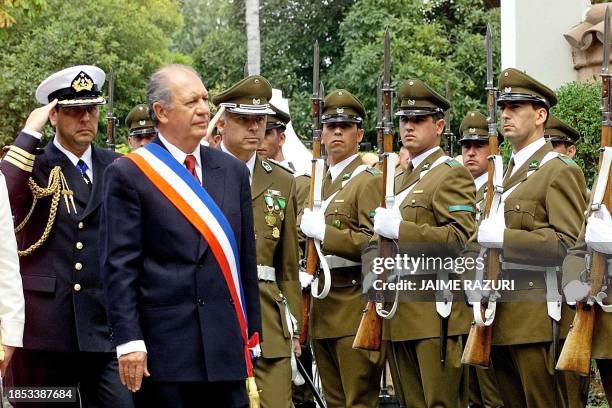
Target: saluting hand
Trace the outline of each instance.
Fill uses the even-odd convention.
[[[32,111],[26,121],[24,128],[30,130],[40,133],[49,119],[49,114],[52,109],[57,105],[58,100],[56,98],[48,104],[35,109]]]
[[[141,388],[143,375],[149,378],[150,374],[147,368],[147,352],[137,351],[119,356],[119,373],[122,384],[127,387],[130,391],[135,392]]]

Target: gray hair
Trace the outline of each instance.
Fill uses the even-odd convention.
[[[181,64],[170,64],[162,67],[155,71],[151,76],[147,85],[147,93],[146,97],[149,115],[153,123],[156,128],[159,122],[153,109],[153,104],[156,102],[160,103],[163,107],[167,107],[171,105],[173,96],[170,87],[170,82],[169,80],[173,71],[180,70],[187,71],[192,73],[201,79],[200,75],[195,70],[189,66]]]

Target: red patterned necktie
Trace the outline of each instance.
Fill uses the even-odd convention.
[[[185,161],[184,163],[187,169],[194,177],[201,185],[201,181],[198,176],[195,168],[196,160],[194,155],[191,154],[186,156]]]

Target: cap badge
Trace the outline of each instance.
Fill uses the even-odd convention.
[[[254,83],[257,84],[260,82],[259,79],[255,78],[257,79],[254,79]]]
[[[476,114],[472,112],[471,115],[471,117],[474,117],[475,115]]]
[[[140,120],[139,122],[139,126],[140,125],[142,126],[146,124],[146,121],[144,120]]]
[[[512,91],[512,87],[505,87],[504,90],[505,93],[510,93]]]
[[[414,83],[415,82],[411,81],[409,83],[410,86],[414,85]]]
[[[336,111],[338,114],[342,114],[344,113],[344,109],[342,108],[337,108]]]
[[[338,93],[339,96],[342,96],[343,94],[342,90],[341,92],[340,90]]]
[[[509,73],[507,72],[505,72],[504,75],[506,77],[508,77]]]
[[[91,91],[93,87],[94,83],[91,77],[82,70],[73,80],[71,86],[76,92],[80,92],[84,90]]]
[[[256,98],[253,98],[252,101],[254,105],[259,105],[260,103],[260,99]]]
[[[142,108],[144,107],[140,106],[137,108],[141,111],[144,109]]]
[[[411,99],[410,98],[407,102],[409,106],[414,106],[416,102],[415,100]]]
[[[472,128],[474,127],[470,128],[469,127],[469,131],[470,133],[474,133],[476,132],[476,128]]]

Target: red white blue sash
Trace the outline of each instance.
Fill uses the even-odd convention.
[[[239,253],[234,233],[224,214],[204,188],[197,181],[189,171],[174,158],[167,150],[155,143],[151,143],[125,156],[133,161],[136,165],[153,184],[183,215],[201,234],[208,244],[221,270],[233,301],[244,342],[247,371],[249,378],[253,375],[253,370],[249,348],[255,347],[259,342],[259,336],[256,332],[249,340],[248,335],[248,324],[244,294],[241,283]]]

